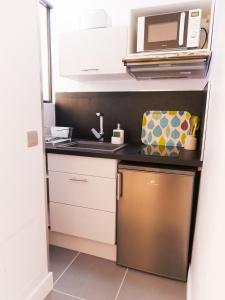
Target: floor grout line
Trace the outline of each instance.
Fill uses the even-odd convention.
[[[121,289],[123,285],[126,278],[128,272],[128,268],[127,268],[124,275],[118,290],[116,295],[115,300],[117,300],[118,297]]]
[[[72,295],[61,291],[56,289],[53,289],[53,291],[63,295],[69,296],[75,299],[81,300],[85,300],[86,299],[75,296]]]
[[[61,274],[55,281],[53,284],[54,287],[59,280],[69,268],[77,258],[79,256],[80,252],[78,252],[72,260]]]

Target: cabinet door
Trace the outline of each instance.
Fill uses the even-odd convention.
[[[84,207],[102,210],[106,211],[115,212],[116,208],[116,179],[105,178],[83,175],[72,174],[57,172],[49,171],[49,183],[50,201],[55,202],[62,203]]]
[[[115,244],[115,213],[100,211],[86,208],[67,205],[58,203],[54,203],[50,202],[50,212],[51,230],[57,232],[97,241],[110,244]]]
[[[127,48],[127,27],[111,27],[109,28],[95,29],[63,34],[60,39],[60,74],[63,76],[72,77],[78,75],[84,76],[89,75],[116,74],[126,73],[126,69],[122,62],[123,57],[126,56]]]

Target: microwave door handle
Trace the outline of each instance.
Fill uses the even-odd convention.
[[[186,15],[185,12],[182,12],[180,15],[180,21],[179,36],[179,46],[183,46],[184,42],[184,33],[185,23],[185,19]]]

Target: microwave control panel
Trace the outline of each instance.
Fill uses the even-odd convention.
[[[194,9],[189,11],[188,22],[187,42],[187,48],[198,48],[200,43],[201,24],[202,10],[200,9]]]

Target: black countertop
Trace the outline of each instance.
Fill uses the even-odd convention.
[[[135,145],[129,144],[125,147],[115,152],[92,151],[88,150],[71,149],[65,148],[60,148],[59,145],[56,146],[52,144],[46,144],[46,152],[49,153],[61,154],[81,156],[93,157],[114,159],[119,160],[131,162],[141,162],[155,164],[170,165],[174,166],[195,167],[201,167],[203,162],[199,159],[201,155],[199,151],[191,151],[180,148],[176,150],[165,147],[161,147],[161,151],[151,154],[148,154],[152,152],[144,145]],[[159,152],[163,153],[167,156],[159,155]],[[168,156],[167,152],[168,153],[173,154]]]

